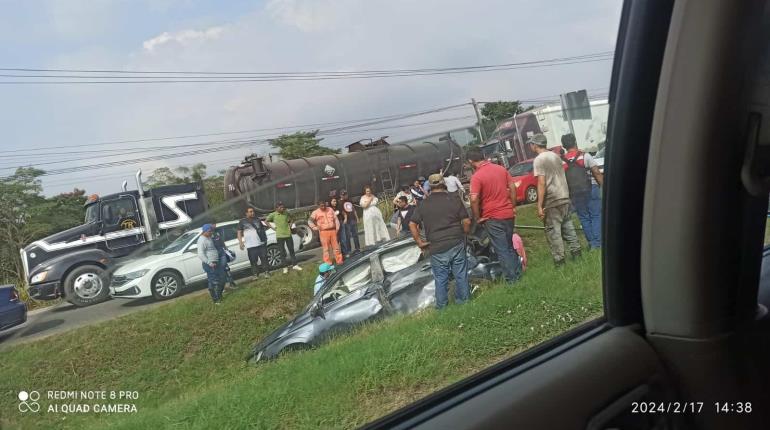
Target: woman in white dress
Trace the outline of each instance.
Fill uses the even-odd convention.
[[[387,241],[391,239],[385,223],[381,212],[377,206],[378,200],[376,196],[374,196],[370,187],[366,187],[364,196],[361,197],[360,204],[363,209],[363,218],[365,238],[365,245],[370,246],[382,241]]]

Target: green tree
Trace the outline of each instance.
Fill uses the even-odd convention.
[[[524,109],[519,101],[499,101],[493,102],[485,103],[481,110],[483,117],[497,123],[513,116],[516,114],[524,112]]]
[[[341,151],[321,146],[319,142],[323,139],[317,137],[319,130],[309,132],[298,132],[288,135],[282,135],[275,139],[270,140],[271,146],[278,149],[281,157],[286,160],[312,156],[338,154]]]
[[[201,182],[206,176],[207,165],[201,163],[195,163],[192,167],[180,166],[175,169],[176,173],[181,174],[180,182]]]
[[[180,184],[185,182],[183,178],[181,178],[174,173],[171,168],[167,167],[161,167],[154,170],[153,173],[148,176],[146,183],[149,188],[155,188],[161,186],[167,185]]]

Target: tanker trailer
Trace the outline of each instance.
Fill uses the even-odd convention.
[[[326,199],[335,192],[345,189],[354,203],[361,197],[365,186],[371,186],[376,194],[388,193],[393,194],[402,186],[411,185],[418,177],[430,175],[448,167],[447,171],[458,176],[462,175],[464,158],[460,145],[450,139],[443,139],[436,143],[432,142],[387,145],[343,154],[319,156],[271,162],[266,162],[263,157],[253,155],[248,157],[238,166],[229,167],[225,174],[225,200],[240,199],[236,206],[241,213],[249,205],[260,214],[266,214],[274,210],[276,202],[283,202],[288,210],[299,211],[312,209],[320,199]],[[311,232],[303,226],[297,223],[301,233]],[[313,239],[307,237],[307,244]]]

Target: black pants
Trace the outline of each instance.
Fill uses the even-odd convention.
[[[263,272],[267,272],[268,268],[266,250],[266,245],[260,245],[260,246],[248,248],[247,249],[248,256],[250,261],[253,274],[257,275]]]
[[[293,240],[290,236],[289,238],[277,238],[277,242],[281,250],[282,260],[284,262],[286,262],[286,250],[288,250],[290,256],[290,260],[289,265],[296,265],[296,260]]]

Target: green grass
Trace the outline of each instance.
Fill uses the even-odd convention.
[[[592,252],[560,269],[554,269],[541,230],[521,230],[531,264],[523,279],[513,288],[484,283],[470,304],[449,307],[441,312],[430,310],[366,325],[313,350],[288,353],[271,362],[249,367],[241,360],[252,344],[309,303],[314,275],[311,271],[274,276],[268,283],[243,288],[231,294],[220,307],[214,307],[206,296],[189,296],[160,307],[0,352],[0,428],[128,428],[346,428],[357,427],[601,314],[600,253]],[[25,417],[17,412],[16,393],[20,390],[138,390],[138,413],[129,415],[85,415],[41,414]],[[519,224],[539,225],[530,208],[521,208]]]

